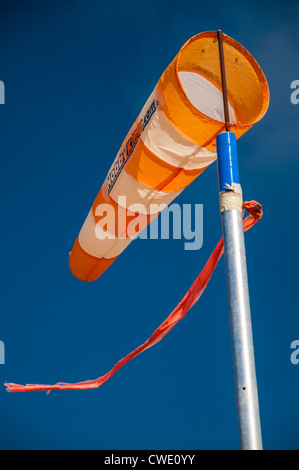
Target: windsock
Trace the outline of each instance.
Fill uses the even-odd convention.
[[[125,139],[94,202],[69,256],[69,263],[72,273],[81,280],[92,281],[98,278],[113,262],[137,235],[169,204],[208,166],[217,159],[216,146],[216,136],[225,130],[225,126],[217,32],[211,31],[196,35],[185,44],[164,72]],[[230,127],[238,138],[265,115],[269,102],[269,90],[264,74],[255,60],[245,48],[228,36],[223,34]]]
[[[97,279],[121,253],[144,227],[209,165],[217,158],[215,138],[229,126],[237,138],[243,134],[266,113],[269,102],[269,93],[267,83],[262,71],[251,55],[240,44],[222,33],[226,74],[229,124],[224,119],[221,73],[219,60],[218,37],[216,32],[205,32],[194,37],[185,44],[165,71],[125,139],[95,200],[70,254],[70,267],[74,275],[82,280],[91,281]],[[179,304],[145,342],[115,364],[111,370],[97,379],[74,383],[59,382],[53,385],[5,383],[7,389],[12,392],[47,390],[73,390],[98,388],[134,357],[157,343],[183,318],[203,293],[224,250],[222,237],[200,274]],[[244,202],[242,207],[251,214],[243,220],[244,232],[253,226],[262,216],[262,208],[256,201]]]

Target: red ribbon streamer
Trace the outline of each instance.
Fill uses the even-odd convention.
[[[32,384],[22,385],[11,383],[4,383],[8,391],[13,392],[36,391],[47,391],[48,393],[52,390],[73,390],[98,388],[112,376],[122,367],[132,359],[142,352],[159,342],[179,321],[185,317],[187,313],[198,300],[205,289],[209,281],[216,266],[224,251],[223,242],[223,238],[221,238],[202,271],[194,282],[189,290],[181,301],[168,317],[154,332],[147,341],[118,362],[110,371],[103,376],[96,379],[71,384],[60,382],[54,385],[48,385]],[[262,216],[262,206],[256,201],[243,202],[243,209],[246,209],[249,214],[243,221],[244,232],[251,228]]]

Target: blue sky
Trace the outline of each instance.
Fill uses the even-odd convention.
[[[297,198],[299,105],[290,104],[291,82],[299,78],[299,51],[298,47],[299,5],[294,1],[275,2],[257,1],[246,2],[153,0],[120,2],[70,1],[59,2],[3,2],[0,23],[0,79],[5,83],[6,103],[0,107],[1,131],[1,309],[0,338],[5,344],[5,365],[0,365],[1,382],[38,383],[75,382],[103,375],[121,358],[147,339],[178,303],[200,271],[221,235],[216,164],[211,166],[178,197],[178,203],[202,203],[204,208],[203,247],[198,251],[184,251],[183,240],[136,240],[97,282],[86,284],[73,277],[68,267],[68,254],[96,195],[125,136],[162,73],[186,41],[198,32],[220,29],[238,41],[252,53],[266,74],[271,94],[270,107],[264,119],[238,141],[240,175],[245,199],[254,199],[263,204],[264,217],[246,236],[246,246],[258,385],[264,447],[268,449],[299,449],[299,367],[290,363],[291,341],[299,339],[298,290],[297,284],[298,244]],[[67,392],[9,394],[1,385],[0,448],[10,449],[238,449],[238,437],[224,264],[221,260],[204,295],[188,315],[163,341],[128,364],[98,390]]]

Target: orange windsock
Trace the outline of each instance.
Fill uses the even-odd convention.
[[[187,42],[164,72],[124,141],[95,200],[69,256],[70,269],[80,280],[91,281],[97,279],[112,263],[129,244],[163,208],[170,203],[209,165],[217,159],[216,146],[216,136],[225,129],[217,32],[211,31],[196,35]],[[223,34],[223,40],[231,132],[235,133],[237,138],[244,134],[253,124],[261,119],[267,110],[269,102],[269,90],[264,74],[255,60],[241,45],[231,38]]]

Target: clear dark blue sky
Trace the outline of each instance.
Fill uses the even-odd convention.
[[[1,2],[0,33],[0,78],[6,85],[6,104],[0,107],[1,131],[1,307],[0,338],[6,346],[6,365],[0,365],[0,382],[39,383],[74,382],[98,377],[106,372],[121,358],[144,341],[178,303],[198,274],[221,235],[216,163],[181,194],[177,202],[204,204],[204,240],[202,249],[196,252],[183,250],[183,241],[136,240],[97,282],[86,284],[73,277],[68,267],[68,254],[121,143],[162,73],[187,39],[202,31],[221,29],[248,49],[260,64],[268,80],[271,96],[270,108],[264,119],[239,140],[240,173],[245,199],[255,199],[263,204],[265,218],[246,235],[253,326],[264,448],[299,449],[299,367],[290,362],[290,343],[299,338],[298,294],[298,233],[297,206],[299,106],[290,103],[290,83],[299,78],[299,51],[298,47],[299,7],[297,1],[271,2],[261,0],[248,2],[172,0],[89,2],[68,0],[47,2],[29,1]],[[160,343],[131,362],[98,390],[67,392],[9,394],[1,384],[0,448],[13,449],[238,449],[238,438],[224,265],[222,259],[204,295],[183,321]]]

